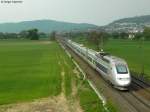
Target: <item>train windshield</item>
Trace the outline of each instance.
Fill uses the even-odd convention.
[[[124,74],[128,73],[127,68],[125,65],[116,65],[117,73],[120,74]]]

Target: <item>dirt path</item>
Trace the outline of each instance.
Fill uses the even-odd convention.
[[[62,95],[59,95],[59,96],[51,98],[47,98],[33,101],[34,102],[26,103],[21,103],[17,104],[5,105],[0,107],[0,112],[71,112],[68,110],[68,106],[66,102],[67,102],[66,98]]]
[[[71,97],[72,97],[70,101],[69,101],[71,105],[70,108],[71,112],[83,112],[82,108],[81,108],[79,100],[77,99],[78,97],[77,96],[77,92],[78,92],[75,80],[72,80],[72,90]]]
[[[83,112],[82,108],[81,107],[78,99],[77,98],[77,91],[78,93],[76,85],[75,80],[72,79],[71,81],[72,91],[71,95],[68,101],[67,100],[68,108],[69,112]],[[62,93],[61,93],[65,98],[65,89],[64,86],[65,88],[64,84],[65,80],[64,82],[65,78],[64,80],[65,77],[65,74],[64,69],[61,74],[62,74]],[[65,64],[68,68],[70,66],[62,56],[59,57],[63,60],[63,63],[61,63],[62,69],[64,65]],[[76,74],[78,74],[78,72],[75,73]],[[75,70],[77,71],[77,69]],[[74,69],[73,72],[74,73]]]

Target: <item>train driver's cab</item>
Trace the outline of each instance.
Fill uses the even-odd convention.
[[[128,72],[127,66],[122,64],[117,64],[116,66],[116,70],[118,74],[127,74]]]

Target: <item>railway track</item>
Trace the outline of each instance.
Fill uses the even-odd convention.
[[[130,90],[125,92],[119,91],[113,88],[101,78],[98,72],[89,66],[90,65],[86,62],[73,51],[69,48],[66,46],[61,42],[68,51],[72,56],[78,63],[85,72],[87,76],[95,85],[99,91],[99,92],[103,93],[105,97],[109,100],[114,101],[114,102],[118,107],[119,111],[124,112],[149,112],[150,110],[150,99],[149,86],[147,86],[142,82],[136,81],[136,79],[133,79],[132,86],[128,89]]]
[[[148,108],[149,108],[150,111],[150,85],[145,82],[144,82],[141,80],[133,76],[132,81],[132,83],[129,89],[129,92],[134,98],[135,96],[135,100],[136,99]]]
[[[123,93],[119,93],[124,99],[125,100],[138,112],[149,112],[150,110],[149,104],[148,106],[145,102],[142,102],[144,101],[138,98],[138,97],[133,94],[129,92],[121,92]]]
[[[132,76],[132,82],[134,83],[141,88],[145,89],[145,92],[146,90],[149,94],[150,92],[150,84],[145,82],[142,80],[141,80],[134,76]]]

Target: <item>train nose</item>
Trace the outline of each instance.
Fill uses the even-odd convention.
[[[117,82],[118,86],[129,86],[131,83],[131,78],[129,77],[124,78],[126,77],[122,78],[117,78]]]

